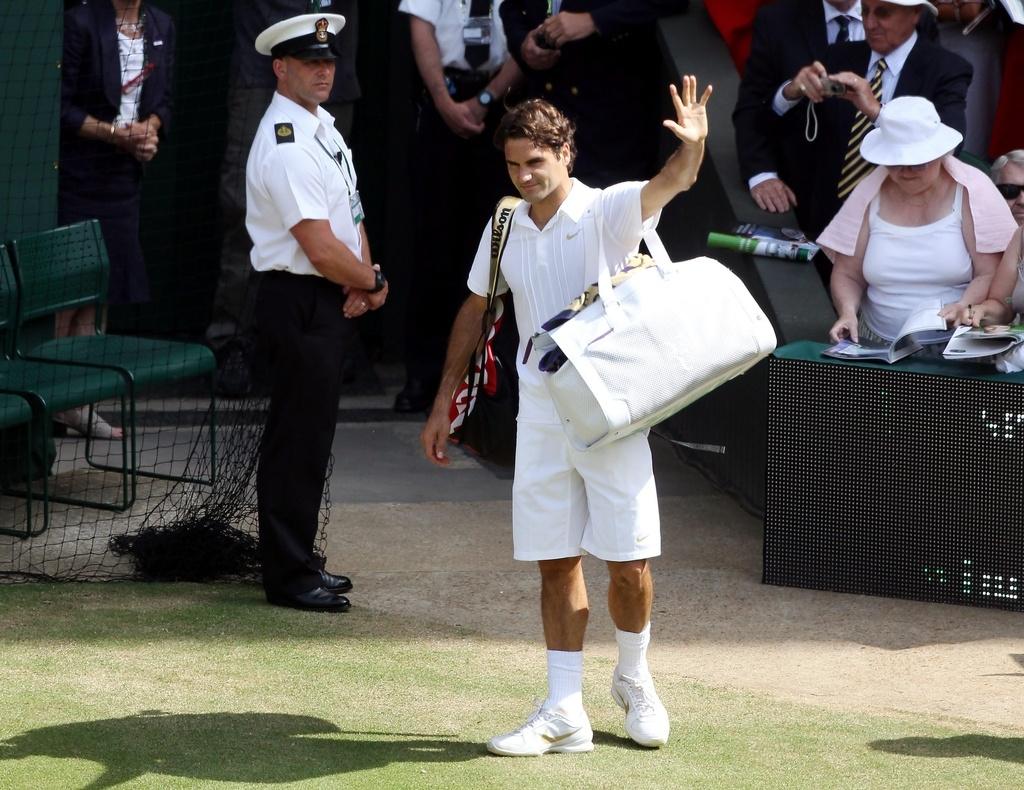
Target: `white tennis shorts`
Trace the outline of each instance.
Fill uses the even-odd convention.
[[[645,430],[600,448],[584,452],[573,450],[560,425],[519,422],[518,426],[513,494],[513,525],[514,559],[531,561],[579,556],[584,551],[606,561],[628,561],[658,556],[661,551],[659,510],[650,449]]]

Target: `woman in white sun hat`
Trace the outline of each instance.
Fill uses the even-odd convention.
[[[941,305],[937,312],[952,326],[972,321],[974,306],[984,301],[1000,258],[1017,226],[998,190],[982,172],[957,160],[952,153],[962,140],[962,134],[941,122],[933,104],[923,97],[898,97],[884,106],[875,122],[877,127],[863,139],[861,156],[878,167],[860,183],[817,241],[834,264],[830,289],[838,317],[829,334],[833,342],[843,339],[892,342],[909,314],[929,303]],[[948,334],[932,337],[931,355],[940,353]]]

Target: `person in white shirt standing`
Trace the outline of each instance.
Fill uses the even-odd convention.
[[[638,246],[645,229],[656,226],[662,207],[695,182],[703,157],[707,126],[706,106],[711,87],[697,101],[695,77],[686,76],[681,90],[670,88],[677,119],[663,122],[683,144],[649,182],[624,182],[600,191],[570,177],[575,152],[573,124],[547,101],[532,98],[506,112],[494,140],[503,151],[510,179],[524,200],[514,213],[501,267],[498,291],[512,291],[520,340],[520,400],[513,498],[514,557],[538,562],[542,581],[541,608],[547,652],[548,697],[526,723],[512,732],[492,738],[487,747],[496,754],[517,756],[592,750],[594,736],[582,702],[583,645],[589,610],[581,562],[584,551],[606,561],[610,579],[609,609],[615,625],[620,657],[612,679],[612,696],[626,711],[626,731],[637,743],[654,748],[666,744],[671,724],[657,695],[646,661],[653,588],[649,559],[660,554],[660,524],[650,450],[644,432],[584,454],[571,449],[535,362],[524,363],[526,344],[540,326],[596,280],[599,264],[616,271]],[[448,465],[449,401],[479,335],[489,283],[490,223],[484,229],[468,280],[471,293],[458,313],[452,330],[440,389],[420,439],[427,458],[439,466]],[[598,261],[598,227],[602,228],[605,260]]]
[[[508,53],[499,10],[503,0],[402,0],[398,10],[408,16],[411,46],[423,87],[415,99],[415,132],[410,160],[410,183],[415,209],[412,213],[414,256],[406,311],[404,353],[407,381],[395,398],[394,409],[401,413],[425,412],[433,401],[444,361],[447,332],[465,295],[462,286],[475,245],[477,229],[502,194],[504,176],[501,157],[490,144],[510,89],[522,79],[518,66]]]
[[[247,230],[254,243],[251,258],[254,269],[264,273],[256,308],[257,331],[273,375],[271,400],[260,450],[257,483],[260,545],[264,586],[269,603],[303,609],[336,612],[349,609],[350,579],[327,572],[313,552],[323,490],[336,424],[346,322],[382,305],[388,293],[386,279],[371,258],[351,153],[334,124],[334,118],[319,106],[330,94],[335,72],[335,38],[346,21],[338,14],[305,14],[273,24],[256,37],[256,50],[271,57],[278,86],[253,141],[246,168]]]

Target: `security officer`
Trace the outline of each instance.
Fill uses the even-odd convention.
[[[465,282],[483,221],[490,215],[507,186],[504,162],[491,140],[502,113],[508,90],[522,79],[518,66],[508,55],[499,12],[502,0],[402,0],[398,10],[409,16],[411,44],[424,89],[417,100],[414,153],[411,158],[415,225],[415,257],[406,322],[405,355],[407,382],[394,401],[396,412],[422,412],[432,403],[445,357],[448,331],[466,293]]]
[[[220,172],[219,203],[222,225],[220,265],[209,325],[205,333],[206,342],[217,355],[217,394],[226,397],[240,397],[250,394],[253,383],[253,352],[255,305],[260,276],[252,270],[250,259],[252,242],[245,230],[245,165],[259,123],[277,87],[270,58],[259,54],[252,45],[256,36],[271,24],[307,11],[331,11],[345,16],[346,24],[339,36],[336,76],[330,98],[322,104],[335,118],[335,125],[346,139],[351,139],[354,103],[361,95],[355,69],[358,20],[356,0],[320,0],[318,8],[307,0],[233,0],[234,45],[228,86],[226,144]]]
[[[319,106],[330,94],[335,72],[335,38],[346,21],[341,15],[307,13],[271,25],[256,38],[256,50],[272,57],[277,90],[261,122],[249,156],[246,173],[247,229],[254,243],[252,262],[254,269],[264,273],[256,308],[257,329],[273,374],[271,401],[261,446],[257,478],[259,528],[264,587],[269,603],[303,609],[338,612],[349,609],[350,579],[326,572],[313,553],[325,477],[336,425],[345,323],[383,305],[387,292],[386,279],[371,259],[351,153],[334,124],[334,118]]]

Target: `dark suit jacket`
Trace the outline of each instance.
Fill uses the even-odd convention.
[[[547,18],[548,0],[505,0],[500,11],[510,53],[523,69],[527,79],[526,96],[547,99],[576,123],[577,157],[574,174],[591,186],[605,186],[624,180],[650,178],[656,165],[661,94],[664,89],[654,24],[659,17],[686,10],[689,0],[563,0],[561,11],[591,13],[600,34],[564,45],[559,63],[549,71],[533,71],[522,61],[520,49],[526,36]]]
[[[795,108],[780,118],[771,108],[773,98],[780,85],[794,76],[800,69],[816,60],[824,62],[829,48],[822,0],[780,0],[759,9],[754,23],[752,47],[740,86],[733,118],[738,158],[744,183],[759,173],[776,172],[793,190],[797,197],[796,215],[802,227],[811,221],[814,175],[807,163],[813,148],[805,139],[806,110]],[[937,36],[936,24],[931,13],[922,13],[918,27],[919,35],[933,41]]]
[[[932,101],[943,123],[963,133],[966,127],[966,93],[972,77],[972,66],[960,56],[919,37],[903,66],[893,96],[921,96]],[[807,167],[813,168],[813,181],[811,215],[808,225],[804,229],[812,239],[821,232],[842,205],[836,191],[856,111],[851,103],[842,99],[827,99],[816,106],[819,129]],[[823,63],[830,73],[849,71],[862,75],[866,74],[872,52],[866,42],[851,42],[830,47]],[[805,117],[806,102],[802,102],[787,113]]]
[[[88,3],[73,7],[65,13],[62,68],[61,119],[61,154],[60,173],[63,186],[75,182],[85,188],[103,179],[107,168],[124,169],[127,161],[136,162],[107,143],[83,139],[76,135],[88,114],[104,122],[112,122],[119,112],[122,86],[114,10],[109,0],[93,0]],[[162,120],[161,136],[166,135],[171,126],[175,32],[171,17],[159,9],[144,3],[145,21],[144,35],[146,63],[154,66],[143,84],[138,111],[140,120],[154,113]]]
[[[744,183],[761,172],[776,172],[797,194],[797,216],[802,225],[808,219],[811,199],[812,174],[805,165],[809,147],[802,133],[803,114],[793,110],[780,118],[771,108],[772,100],[779,86],[813,61],[824,59],[828,48],[825,18],[822,0],[781,0],[758,10],[754,23],[752,46],[741,83],[733,116],[737,153]]]

